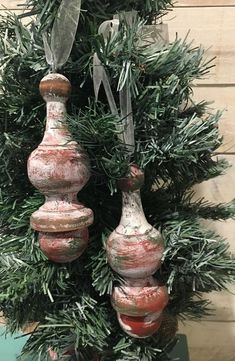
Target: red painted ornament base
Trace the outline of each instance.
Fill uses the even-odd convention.
[[[162,317],[158,315],[150,315],[142,317],[137,317],[129,316],[117,313],[118,320],[121,327],[127,334],[135,338],[145,338],[149,337],[159,330],[162,321]]]
[[[54,262],[61,263],[71,262],[80,257],[86,248],[88,244],[89,235],[87,227],[83,229],[70,232],[48,233],[44,233],[40,232],[39,237],[39,241],[40,247],[43,252],[48,258],[50,260]]]

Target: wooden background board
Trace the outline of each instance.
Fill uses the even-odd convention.
[[[232,285],[229,292],[213,293],[206,296],[211,302],[215,310],[213,315],[207,318],[200,323],[190,322],[180,326],[180,332],[187,333],[190,349],[190,361],[234,361],[235,357],[235,345],[234,341],[235,335],[235,285]],[[208,200],[215,203],[228,202],[235,198],[235,155],[222,155],[220,156],[227,159],[231,166],[227,171],[225,175],[220,176],[200,184],[195,187],[197,198],[204,197]],[[207,227],[213,229],[230,243],[230,251],[235,254],[235,220],[229,220],[225,222],[207,220],[203,222]]]
[[[19,5],[21,5],[25,3],[27,1],[23,0],[0,0],[0,8],[7,9],[13,9],[13,10],[21,8]]]
[[[235,69],[234,65],[235,53],[235,7],[229,8],[212,8],[177,8],[167,15],[165,18],[169,26],[170,38],[172,41],[176,38],[176,32],[179,37],[184,39],[190,29],[188,37],[189,40],[194,40],[195,45],[203,44],[204,49],[208,49],[207,53],[207,57],[210,58],[216,57],[215,63],[216,67],[211,70],[211,74],[206,79],[199,82],[199,83],[216,85],[221,84],[235,84]]]
[[[205,7],[210,6],[208,7],[213,7],[224,6],[222,7],[231,6],[235,6],[235,0],[182,0],[178,0],[175,4],[176,7],[188,6],[191,7]]]
[[[196,7],[203,6],[216,6],[235,6],[235,0],[184,0],[180,0],[175,3],[176,8],[177,7],[187,6],[191,7],[198,6]],[[12,9],[17,9],[19,4],[24,4],[26,0],[1,0],[1,4],[0,6],[5,8]]]
[[[190,361],[234,361],[235,357],[235,330],[233,322],[212,322],[188,322],[184,325],[181,325],[180,330],[181,333],[185,333],[187,336],[190,349]]]
[[[214,102],[209,106],[212,112],[216,112],[216,110],[224,110],[223,115],[219,123],[219,127],[220,131],[224,138],[223,144],[218,151],[225,153],[235,153],[235,86],[232,87],[224,85],[225,86],[215,86],[217,87],[209,86],[210,87],[205,86],[193,87],[194,93],[193,99],[196,101],[200,101],[205,100],[209,102]]]

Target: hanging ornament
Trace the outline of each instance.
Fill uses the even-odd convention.
[[[144,174],[137,166],[131,165],[129,176],[118,183],[122,191],[123,201],[122,216],[118,227],[112,232],[107,241],[107,256],[110,266],[119,274],[124,278],[125,284],[114,288],[111,300],[113,306],[117,313],[119,323],[125,332],[133,337],[141,338],[148,337],[154,333],[160,328],[162,317],[162,313],[168,302],[168,295],[166,287],[159,284],[152,276],[160,267],[164,249],[163,241],[159,231],[150,225],[147,221],[143,211],[140,194],[140,189],[144,182]]]
[[[118,321],[123,330],[132,337],[143,338],[148,337],[154,333],[160,328],[163,311],[168,301],[167,287],[160,286],[152,276],[160,267],[164,249],[163,241],[160,232],[147,222],[143,210],[140,193],[140,189],[144,183],[144,174],[138,166],[132,165],[128,176],[119,182],[119,187],[122,192],[122,215],[119,225],[108,238],[106,248],[108,261],[113,270],[124,278],[124,285],[114,288],[111,300],[113,307],[117,312]],[[93,71],[94,91],[97,99],[101,83],[103,83],[110,109],[114,117],[118,119],[122,126],[117,126],[120,140],[124,143],[131,159],[135,147],[134,126],[131,97],[129,72],[131,67],[130,61],[123,61],[122,70],[126,77],[120,77],[118,86],[120,113],[115,102],[108,76],[102,63],[96,54],[94,54]],[[99,33],[103,35],[105,41],[119,32],[120,16],[127,26],[132,26],[137,21],[137,11],[132,11],[115,16],[113,20],[104,22],[99,29]],[[146,44],[138,44],[142,47]]]
[[[81,147],[75,142],[71,140],[71,136],[66,125],[66,108],[65,104],[68,98],[70,91],[70,82],[62,75],[54,73],[43,78],[40,84],[40,92],[47,104],[47,117],[46,130],[42,141],[38,148],[31,153],[28,162],[28,175],[31,182],[40,192],[44,194],[46,199],[44,204],[35,212],[31,215],[31,227],[40,232],[39,238],[40,244],[42,250],[50,260],[57,262],[70,262],[79,257],[86,247],[88,240],[88,232],[87,227],[93,223],[93,214],[91,210],[85,207],[77,201],[77,194],[84,186],[90,177],[89,162],[87,155]]]
[[[30,222],[33,229],[39,231],[39,244],[45,255],[52,261],[61,263],[70,262],[78,258],[86,248],[88,241],[88,227],[93,221],[93,213],[89,208],[85,208],[77,199],[77,193],[82,189],[89,179],[90,173],[88,156],[82,148],[75,142],[71,140],[71,136],[66,124],[66,104],[72,88],[68,78],[55,72],[64,65],[68,59],[72,48],[77,30],[81,9],[81,0],[70,0],[70,7],[67,6],[67,0],[62,0],[52,28],[49,45],[47,34],[43,33],[43,38],[46,61],[52,70],[52,74],[45,76],[40,83],[40,92],[46,103],[47,111],[47,117],[46,128],[42,142],[31,154],[28,161],[28,175],[31,182],[39,191],[45,195],[45,202],[37,211],[32,214]]]

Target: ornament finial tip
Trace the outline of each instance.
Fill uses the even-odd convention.
[[[58,98],[67,100],[69,97],[71,90],[71,85],[69,80],[64,76],[60,74],[56,73],[52,73],[47,75],[41,80],[39,88],[42,96],[46,101],[49,98]]]

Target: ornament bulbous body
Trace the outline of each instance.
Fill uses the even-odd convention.
[[[78,203],[76,194],[81,190],[88,180],[90,175],[89,170],[89,163],[86,155],[82,153],[79,154],[76,148],[68,149],[43,149],[39,147],[31,155],[28,161],[28,173],[30,181],[39,191],[45,195],[46,201],[44,205],[37,211],[32,214],[31,219],[31,224],[34,229],[44,232],[65,232],[89,226],[93,221],[93,214],[91,210]]]
[[[90,177],[89,163],[87,155],[77,147],[70,147],[70,145],[65,143],[64,145],[57,148],[56,146],[52,149],[42,144],[35,150],[31,154],[28,161],[29,163],[29,170],[28,174],[31,182],[39,191],[45,194],[56,194],[77,193],[82,189],[89,179]]]
[[[123,207],[121,220],[119,226],[112,232],[107,241],[107,255],[110,266],[120,275],[127,278],[145,278],[150,276],[156,272],[161,266],[161,260],[164,249],[163,241],[160,232],[149,224],[146,219],[143,210],[139,191],[135,191],[133,192],[123,192]]]

